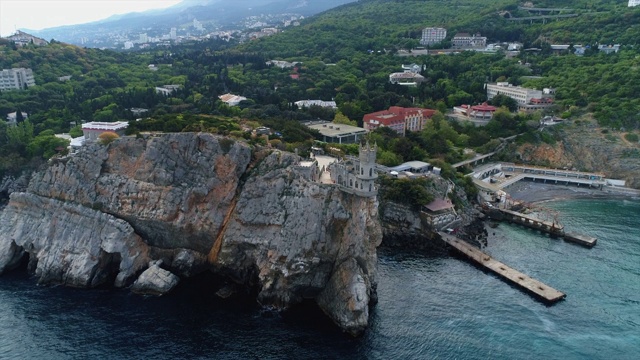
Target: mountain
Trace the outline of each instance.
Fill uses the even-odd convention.
[[[138,40],[140,34],[158,38],[168,34],[172,28],[176,28],[179,35],[203,35],[218,30],[244,30],[254,25],[277,26],[296,15],[295,19],[310,16],[353,1],[353,0],[241,0],[234,1],[213,0],[185,0],[177,5],[164,9],[118,15],[115,15],[103,20],[84,24],[58,27],[41,30],[25,30],[39,37],[90,47],[110,47],[128,41]],[[194,20],[202,24],[200,29]],[[242,21],[250,18],[254,21]]]

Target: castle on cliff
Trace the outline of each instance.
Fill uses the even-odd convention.
[[[332,164],[330,171],[331,180],[342,190],[346,192],[365,197],[373,197],[377,195],[377,189],[375,185],[375,181],[378,176],[376,170],[376,165],[377,145],[371,145],[367,140],[366,144],[360,144],[359,149],[359,158],[350,157]]]

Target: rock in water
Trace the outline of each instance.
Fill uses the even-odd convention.
[[[28,255],[29,263],[40,283],[88,287],[111,283],[119,287],[129,286],[152,260],[163,260],[163,266],[147,270],[164,286],[157,293],[164,292],[166,270],[184,279],[211,270],[237,284],[257,291],[259,302],[266,306],[285,309],[306,299],[315,299],[335,322],[351,333],[359,333],[366,326],[368,313],[365,306],[374,295],[376,280],[376,248],[383,238],[378,216],[378,203],[375,197],[362,197],[344,192],[333,185],[311,182],[299,166],[300,156],[270,149],[253,149],[245,143],[209,134],[179,133],[139,138],[123,137],[107,145],[90,145],[71,157],[51,161],[47,169],[34,174],[26,192],[12,194],[9,203],[0,215],[0,273],[14,267]],[[147,282],[145,272],[139,280]],[[335,298],[326,294],[341,294]]]
[[[179,282],[179,278],[170,272],[161,268],[162,261],[156,261],[151,263],[149,268],[143,272],[140,276],[134,283],[131,288],[131,291],[138,294],[159,296],[168,293],[176,287]]]
[[[368,278],[363,270],[354,258],[350,258],[339,265],[326,286],[318,298],[318,303],[321,308],[338,323],[340,327],[353,335],[358,335],[365,330],[368,325],[369,312],[370,292],[371,287],[369,283]]]

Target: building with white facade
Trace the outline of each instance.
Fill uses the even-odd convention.
[[[240,102],[247,100],[247,98],[242,96],[230,94],[231,93],[226,93],[228,94],[220,95],[218,98],[225,103],[230,106],[235,106],[239,105]]]
[[[25,46],[31,44],[38,46],[43,46],[49,44],[46,40],[34,36],[18,30],[13,35],[6,37],[6,39],[14,42],[18,46]]]
[[[299,100],[301,101],[296,101],[294,104],[299,108],[308,108],[312,106],[316,106],[329,108],[336,109],[337,107],[336,102],[334,101],[311,100]]]
[[[417,73],[409,72],[397,72],[389,75],[389,79],[390,83],[402,85],[407,86],[416,86],[425,80],[423,76]]]
[[[33,75],[32,69],[22,68],[13,68],[11,69],[3,69],[0,73],[0,91],[11,90],[19,90],[36,85]]]
[[[102,133],[109,132],[113,132],[120,136],[125,136],[125,131],[128,126],[128,122],[90,122],[88,123],[82,124],[82,130],[84,135],[85,141],[90,142],[95,142]]]
[[[434,44],[439,43],[445,39],[447,34],[447,30],[443,28],[428,27],[422,30],[422,36],[420,42],[423,45],[430,45]]]
[[[640,0],[629,0],[628,5],[628,7],[634,7],[640,5]]]
[[[10,125],[15,126],[17,123],[17,112],[11,112],[13,113],[9,113],[6,118],[7,120],[8,125]],[[21,112],[22,116],[22,117],[25,121],[28,117],[28,114],[24,112]]]
[[[472,35],[465,33],[457,33],[453,38],[451,42],[454,48],[459,48],[463,49],[468,48],[482,48],[486,47],[487,39],[486,37],[482,37],[479,33]]]
[[[526,88],[519,86],[514,86],[506,82],[499,82],[497,83],[490,83],[486,84],[487,96],[489,100],[500,94],[507,96],[515,100],[520,104],[524,105],[530,103],[532,99],[539,99],[543,98],[543,94],[541,90],[532,89]]]

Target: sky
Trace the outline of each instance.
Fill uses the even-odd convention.
[[[183,0],[0,0],[0,36],[8,36],[14,33],[15,29],[23,28],[37,30],[65,25],[78,24],[100,20],[116,14],[121,14],[168,7],[179,3]]]

